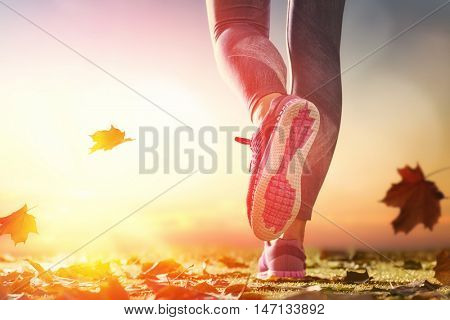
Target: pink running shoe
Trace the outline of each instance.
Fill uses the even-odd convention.
[[[289,227],[296,217],[301,205],[301,178],[306,158],[319,129],[320,118],[319,112],[313,103],[292,95],[279,97],[273,101],[269,111],[263,120],[260,126],[251,139],[235,138],[238,142],[250,145],[253,154],[250,169],[251,175],[247,198],[247,211],[250,224],[255,234],[259,239],[267,241],[278,238]]]
[[[259,260],[259,272],[256,277],[264,280],[278,278],[293,278],[300,279],[305,277],[305,263],[306,257],[302,248],[298,244],[298,240],[293,240],[277,239],[271,243],[269,242],[265,242],[264,250]]]

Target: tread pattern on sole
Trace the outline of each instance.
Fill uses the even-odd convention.
[[[279,114],[269,141],[261,161],[257,168],[257,172],[253,173],[250,182],[250,188],[247,201],[250,223],[255,234],[260,240],[267,241],[275,239],[281,235],[295,218],[296,212],[300,209],[301,201],[301,177],[306,158],[318,132],[320,124],[320,115],[316,107],[310,102],[300,98],[290,100],[285,104]]]
[[[262,215],[266,228],[274,228],[274,232],[278,232],[282,230],[291,216],[296,194],[296,190],[292,187],[287,178],[289,165],[298,149],[302,148],[313,132],[312,127],[315,120],[309,115],[310,112],[308,108],[301,108],[293,120],[286,144],[283,157],[278,171],[270,180],[264,195],[265,201],[266,199],[263,215]]]

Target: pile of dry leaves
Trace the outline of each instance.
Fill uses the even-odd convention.
[[[206,260],[193,257],[188,263],[182,263],[169,259],[153,262],[132,258],[127,261],[115,260],[104,262],[74,264],[49,270],[32,260],[16,261],[11,258],[0,258],[0,299],[7,299],[396,299],[448,299],[450,295],[450,250],[443,250],[436,258],[436,253],[431,252],[411,254],[386,253],[381,256],[367,252],[349,252],[323,251],[319,253],[310,252],[308,260],[308,276],[301,280],[259,280],[253,276],[257,255],[256,251],[250,259],[246,256],[244,261],[233,257],[220,255]]]

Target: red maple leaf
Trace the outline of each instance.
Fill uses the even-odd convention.
[[[425,179],[422,169],[418,165],[414,169],[408,166],[397,170],[402,178],[401,182],[393,184],[382,201],[387,205],[400,208],[400,213],[392,223],[395,233],[402,231],[408,233],[418,224],[422,223],[427,228],[431,230],[438,220],[441,214],[440,201],[444,198],[444,194],[438,189],[434,182]]]

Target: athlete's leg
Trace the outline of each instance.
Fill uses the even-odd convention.
[[[286,66],[281,56],[269,39],[270,0],[235,0],[231,1],[217,0],[207,0],[208,16],[216,60],[222,75],[244,100],[250,110],[252,117],[256,121],[263,117],[274,97],[281,94],[286,94]]]
[[[251,114],[265,116],[251,140],[243,139],[238,140],[250,145],[253,153],[251,174],[247,203],[249,218],[254,234],[262,240],[274,240],[283,233],[289,237],[288,227],[293,223],[296,228],[305,227],[304,223],[295,219],[301,207],[300,177],[304,169],[304,159],[308,154],[318,132],[320,121],[319,113],[314,104],[295,95],[287,95],[285,87],[286,83],[286,68],[281,56],[269,39],[269,0],[252,0],[218,1],[211,0],[207,2],[210,25],[217,61],[224,77],[241,95],[251,110]],[[267,243],[260,259],[260,276],[303,277],[305,269],[305,256],[297,233],[295,241],[280,239]]]
[[[307,157],[301,186],[302,202],[298,217],[303,223],[295,223],[286,231],[286,235],[292,236],[297,233],[304,235],[305,221],[310,219],[313,207],[331,162],[337,140],[341,116],[342,94],[340,72],[340,47],[342,20],[345,0],[290,0],[289,5],[288,28],[288,43],[292,72],[292,93],[314,103],[320,112],[320,128],[315,141]]]

